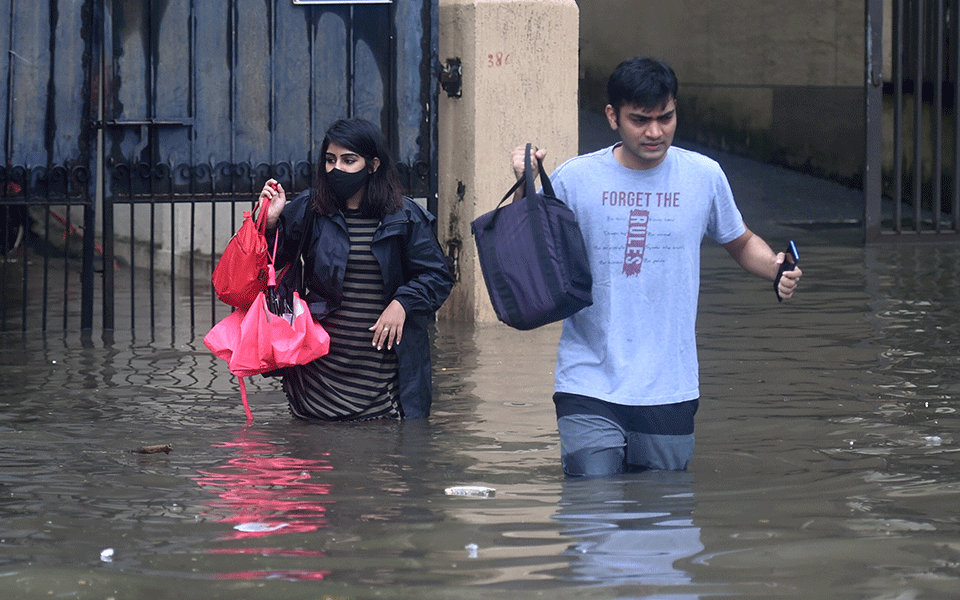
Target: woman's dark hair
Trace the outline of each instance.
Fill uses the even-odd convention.
[[[663,107],[670,99],[677,99],[678,81],[672,68],[663,61],[644,57],[635,57],[621,62],[608,79],[607,89],[608,95],[608,102],[617,112],[626,103],[650,109]]]
[[[379,166],[369,177],[366,191],[360,207],[363,216],[380,219],[400,209],[403,202],[402,198],[403,190],[395,164],[390,155],[385,139],[379,128],[371,122],[361,118],[341,119],[332,124],[327,131],[322,144],[312,195],[313,207],[323,214],[331,214],[345,209],[345,203],[337,199],[327,181],[326,174],[326,154],[331,143],[335,143],[357,154],[365,159],[368,168],[372,166],[373,158],[379,159]]]

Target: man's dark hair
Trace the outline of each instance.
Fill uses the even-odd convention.
[[[336,198],[327,182],[325,165],[327,151],[331,143],[335,143],[365,159],[368,169],[375,158],[380,160],[379,168],[371,174],[367,184],[367,191],[360,206],[363,216],[381,218],[402,208],[402,195],[403,191],[396,165],[391,156],[385,139],[379,127],[366,119],[356,118],[342,119],[332,124],[326,133],[321,148],[313,192],[313,205],[322,214],[329,214],[345,209],[345,204]]]
[[[662,107],[671,99],[677,99],[678,81],[672,68],[664,62],[656,59],[644,57],[635,57],[621,62],[612,73],[607,83],[608,102],[617,112],[625,103],[649,109]]]

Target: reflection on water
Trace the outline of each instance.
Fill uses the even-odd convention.
[[[683,561],[699,554],[704,548],[700,540],[700,529],[693,523],[694,491],[691,473],[643,473],[638,475],[598,480],[565,481],[555,519],[562,525],[560,533],[575,542],[563,553],[570,558],[569,575],[571,581],[605,585],[680,586],[692,583],[692,575],[683,569]]]
[[[313,476],[332,468],[323,460],[313,460],[286,456],[281,447],[274,444],[260,432],[243,430],[233,441],[215,444],[219,447],[234,449],[238,456],[209,471],[201,471],[194,481],[219,495],[219,501],[210,503],[214,514],[223,515],[216,521],[233,524],[236,532],[230,539],[258,537],[280,533],[309,532],[325,526],[326,507],[323,498],[329,494],[330,484],[311,482]]]
[[[697,455],[686,474],[646,474],[606,480],[568,481],[562,478],[550,392],[558,327],[518,333],[501,326],[437,325],[434,417],[425,422],[312,425],[291,420],[275,380],[252,378],[249,387],[255,422],[247,429],[235,380],[190,330],[117,333],[113,340],[84,340],[75,335],[4,334],[0,343],[0,575],[5,598],[509,598],[546,596],[554,598],[954,598],[960,579],[958,420],[960,312],[960,247],[863,248],[810,236],[803,244],[805,294],[796,301],[777,306],[771,291],[741,274],[718,247],[705,248],[699,327],[703,398],[697,424]],[[446,496],[446,487],[477,484],[497,489],[490,498]],[[173,446],[171,454],[133,455],[130,448],[163,443]]]
[[[322,481],[322,474],[332,468],[324,460],[305,459],[288,456],[283,447],[273,443],[261,432],[244,429],[232,441],[219,443],[213,446],[233,450],[237,456],[193,479],[197,484],[217,494],[218,500],[210,502],[211,510],[203,515],[218,522],[232,524],[234,531],[223,539],[229,540],[244,540],[281,534],[308,533],[327,526],[326,516],[330,484],[310,481],[315,477]],[[331,573],[327,570],[257,570],[216,574],[218,578],[235,580],[252,579],[322,580]],[[324,557],[323,552],[298,548],[244,547],[216,547],[211,553],[229,555],[256,555],[291,558]]]

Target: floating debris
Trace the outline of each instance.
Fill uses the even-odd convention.
[[[475,497],[489,498],[494,496],[497,491],[493,488],[482,486],[453,486],[445,489],[446,495],[451,495]]]
[[[100,560],[104,562],[113,562],[114,550],[113,548],[107,548],[102,550],[100,554]]]
[[[261,533],[275,531],[288,526],[285,523],[273,524],[258,522],[250,522],[236,525],[234,529],[244,532],[251,533]]]
[[[172,450],[172,446],[168,444],[161,445],[144,446],[130,450],[127,452],[141,454],[149,454],[164,453],[169,454]]]

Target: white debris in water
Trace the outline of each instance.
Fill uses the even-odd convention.
[[[454,495],[486,498],[493,497],[497,491],[493,488],[482,486],[453,486],[445,489],[446,495]]]
[[[104,562],[113,562],[114,550],[113,548],[107,548],[102,550],[100,554],[100,560]]]
[[[257,533],[276,531],[287,526],[285,523],[275,524],[271,524],[259,522],[252,522],[248,523],[237,524],[234,529],[244,532]]]
[[[941,446],[943,439],[939,436],[925,436],[924,440],[928,446]]]

